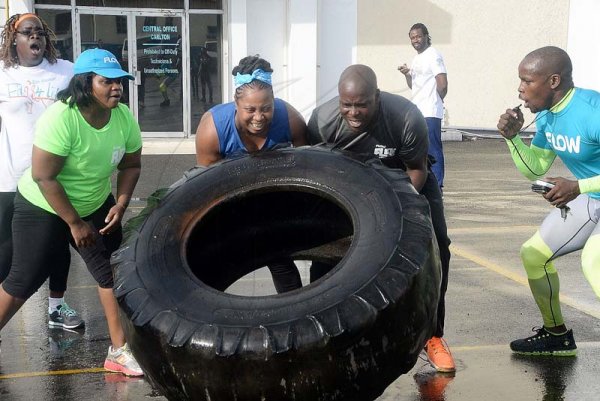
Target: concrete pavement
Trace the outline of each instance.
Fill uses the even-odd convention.
[[[507,345],[512,339],[531,335],[531,327],[541,325],[541,318],[529,291],[518,253],[521,243],[533,234],[550,207],[541,197],[530,191],[530,183],[515,170],[503,140],[490,138],[445,143],[447,178],[444,199],[450,236],[453,242],[450,279],[447,300],[446,338],[459,365],[456,375],[436,374],[423,359],[418,361],[412,371],[396,380],[378,400],[385,401],[443,400],[448,401],[479,400],[499,401],[504,400],[595,400],[600,390],[598,354],[600,349],[600,303],[585,280],[580,268],[580,251],[562,258],[556,263],[561,279],[563,310],[567,324],[573,328],[579,351],[577,358],[530,358],[513,355]],[[38,399],[51,400],[165,400],[142,379],[127,379],[119,375],[105,373],[101,368],[109,343],[106,326],[91,277],[79,260],[74,258],[67,295],[68,302],[80,311],[87,323],[85,332],[73,333],[47,329],[46,285],[31,299],[2,332],[2,353],[0,357],[0,399],[10,401]],[[194,164],[192,140],[169,140],[146,145],[143,158],[143,174],[134,196],[144,199],[157,188],[170,185]],[[261,270],[236,283],[236,292],[255,295],[274,292],[266,271]],[[558,164],[552,170],[555,175],[566,175],[565,168]],[[143,208],[143,202],[132,202],[132,214]],[[307,271],[302,267],[303,279],[307,280]]]

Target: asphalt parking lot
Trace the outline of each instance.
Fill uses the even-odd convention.
[[[562,258],[556,263],[561,279],[561,296],[567,325],[573,328],[579,351],[577,358],[520,357],[511,353],[507,345],[513,339],[530,335],[532,327],[541,325],[541,319],[527,285],[527,281],[518,256],[519,247],[535,230],[550,207],[540,196],[531,192],[530,183],[516,171],[503,140],[496,138],[476,139],[469,137],[462,141],[445,143],[447,177],[444,198],[452,252],[450,279],[447,297],[446,337],[456,360],[458,369],[455,375],[435,374],[425,360],[419,360],[413,369],[390,385],[378,401],[544,400],[596,400],[600,391],[598,354],[600,349],[600,304],[581,273],[578,252]],[[109,343],[107,330],[93,280],[78,258],[74,258],[66,300],[86,319],[85,332],[70,332],[47,328],[47,286],[43,286],[2,331],[0,362],[0,401],[48,400],[165,400],[142,379],[130,379],[103,371],[102,366]],[[194,162],[194,156],[178,148],[165,155],[144,153],[143,172],[134,196],[143,199],[156,189],[174,183]],[[259,271],[236,284],[236,291],[250,295],[273,291],[267,272]],[[566,176],[566,171],[562,165],[555,165],[551,174]],[[134,214],[141,210],[144,202],[136,201],[130,206]],[[306,269],[302,267],[303,279],[307,279]],[[161,147],[159,142],[147,146]]]

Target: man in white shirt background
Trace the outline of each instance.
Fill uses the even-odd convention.
[[[444,157],[441,136],[441,124],[444,113],[444,107],[443,100],[446,96],[448,87],[447,72],[442,56],[436,49],[431,46],[431,39],[427,27],[421,23],[416,23],[410,28],[409,35],[411,43],[417,54],[413,59],[410,69],[405,63],[397,68],[404,74],[407,83],[412,92],[412,102],[417,105],[426,120],[429,134],[429,153],[435,160],[431,167],[441,189],[443,189],[444,171]]]

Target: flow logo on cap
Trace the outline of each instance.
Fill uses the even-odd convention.
[[[81,53],[74,63],[74,74],[94,73],[107,78],[120,78],[125,77],[129,79],[133,79],[132,75],[122,69],[115,55],[105,49],[95,48],[93,49],[89,49]]]

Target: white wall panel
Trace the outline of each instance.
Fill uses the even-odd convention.
[[[596,0],[571,0],[570,4],[569,21],[567,50],[573,62],[573,74],[575,85],[581,87],[594,89],[600,91],[600,53],[599,49],[600,39],[600,25],[598,21],[600,17],[600,1]]]
[[[347,66],[356,63],[357,29],[357,0],[320,0],[319,5],[318,32],[318,77],[317,104],[319,105],[336,96],[337,96],[337,84],[340,74]]]
[[[270,62],[274,71],[273,76],[273,85],[276,96],[287,100],[287,48],[288,32],[287,1],[277,0],[247,0],[247,46],[248,54],[243,56],[259,54],[260,57]],[[233,66],[237,65],[240,60],[232,60]]]

